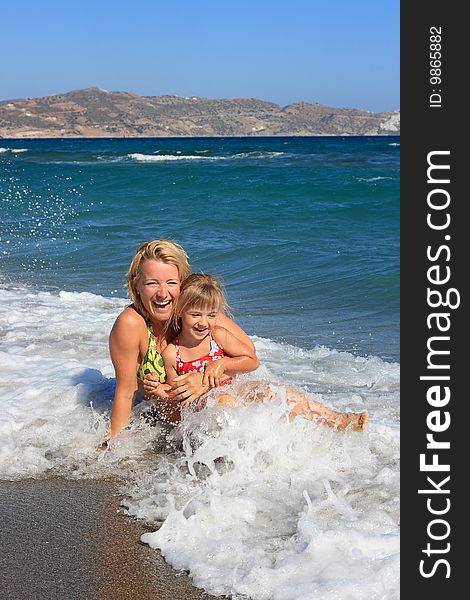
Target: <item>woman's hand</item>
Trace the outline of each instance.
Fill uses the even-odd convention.
[[[151,373],[144,376],[143,384],[144,396],[149,399],[157,397],[166,397],[165,390],[164,392],[163,384],[160,383],[158,373]]]
[[[209,387],[207,384],[203,384],[201,373],[189,373],[187,374],[181,375],[174,378],[172,384],[172,390],[169,395],[172,399],[178,401],[182,406],[186,406],[198,398],[204,393],[208,391]]]
[[[213,361],[206,365],[204,375],[203,373],[202,383],[208,385],[210,390],[219,386],[221,382],[229,378],[226,374],[226,362],[224,358],[218,359],[220,360]]]

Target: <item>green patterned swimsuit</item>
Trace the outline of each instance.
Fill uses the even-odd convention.
[[[147,319],[147,328],[149,340],[149,347],[141,363],[138,373],[138,378],[143,381],[145,375],[152,373],[158,373],[160,383],[166,383],[166,374],[162,357],[158,350],[151,322]]]

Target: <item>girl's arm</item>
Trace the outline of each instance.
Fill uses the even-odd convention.
[[[255,362],[251,362],[247,361],[245,356],[239,356],[237,360],[230,361],[230,369],[225,375],[226,378],[237,373],[249,372],[256,369],[259,365],[254,345],[243,329],[225,315],[220,312],[217,317],[217,325],[231,333],[233,337],[239,341],[246,352],[253,358]],[[213,378],[208,379],[206,372],[201,378],[201,374],[187,374],[178,376],[174,378],[172,389],[172,397],[177,400],[186,404],[193,401],[212,388],[216,386]],[[209,367],[209,375],[216,367]],[[222,361],[229,362],[226,356]],[[219,366],[217,372],[222,368]],[[220,360],[215,362],[219,364]]]
[[[201,375],[198,373],[194,373],[178,376],[176,365],[176,346],[173,344],[169,344],[162,354],[166,373],[166,381],[173,389],[166,394],[167,399],[166,406],[160,402],[158,407],[161,411],[166,412],[170,410],[173,421],[178,421],[180,417],[180,407],[188,404],[209,390],[209,386],[201,384]],[[184,384],[183,391],[177,389],[182,383]],[[194,388],[192,391],[188,391],[188,384]]]
[[[186,405],[192,402],[211,389],[207,382],[203,382],[203,375],[200,373],[186,373],[188,374],[179,375],[173,379],[171,398]]]
[[[203,383],[207,383],[211,389],[218,386],[222,380],[228,378],[225,376],[232,376],[238,373],[253,371],[259,367],[259,361],[254,350],[234,335],[228,330],[219,326],[215,326],[212,331],[212,337],[216,342],[224,351],[226,356],[221,359],[212,362],[207,365],[203,377]]]
[[[225,315],[223,313],[219,313],[217,317],[217,326],[223,327],[227,330],[236,338],[246,345],[250,349],[252,353],[256,356],[256,351],[254,345],[251,340],[243,329],[233,321]]]
[[[210,389],[207,384],[202,384],[200,373],[192,373],[178,376],[176,365],[176,346],[173,344],[169,344],[162,354],[167,378],[166,380],[172,388],[172,392],[168,392],[168,397],[179,404],[185,405],[195,400]]]
[[[166,382],[171,386],[175,377],[177,376],[176,363],[176,348],[174,344],[169,344],[162,353],[162,357],[164,362],[166,377]]]

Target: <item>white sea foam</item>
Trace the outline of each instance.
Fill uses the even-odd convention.
[[[127,155],[129,158],[139,162],[154,162],[175,161],[198,160],[202,161],[213,160],[220,160],[224,158],[219,156],[212,157],[208,156],[180,155],[161,155],[151,154],[151,155],[139,153],[132,153]]]
[[[246,152],[234,154],[232,158],[274,158],[280,156],[284,156],[288,153],[283,152],[269,151],[249,151],[251,152]]]
[[[262,152],[258,151],[254,152],[247,152],[224,156],[220,155],[214,156],[203,156],[199,152],[197,156],[181,154],[179,150],[176,155],[153,154],[133,153],[127,155],[127,158],[140,162],[153,162],[176,161],[196,160],[203,161],[214,161],[223,160],[242,159],[249,158],[253,159],[258,158],[273,158],[286,154],[282,152]]]
[[[5,285],[0,291],[0,394],[2,406],[0,421],[0,476],[5,479],[43,476],[53,473],[74,478],[119,475],[126,479],[127,511],[153,524],[156,532],[144,535],[143,540],[153,547],[160,548],[169,564],[190,571],[195,585],[211,593],[262,600],[287,600],[357,598],[397,600],[398,596],[399,395],[399,366],[374,357],[364,358],[322,347],[308,350],[253,337],[263,366],[248,378],[261,378],[271,383],[278,396],[274,401],[224,411],[210,400],[205,410],[187,413],[181,425],[170,433],[162,427],[151,428],[138,416],[145,407],[143,402],[135,408],[133,424],[113,443],[110,452],[97,452],[93,449],[105,436],[114,388],[114,376],[107,349],[107,338],[111,325],[127,301],[85,293],[62,292],[54,294]],[[321,396],[326,403],[340,410],[369,411],[370,425],[368,433],[338,432],[301,418],[289,421],[281,379]]]
[[[391,177],[381,176],[374,176],[376,177],[364,178],[358,178],[358,181],[371,182],[373,182],[386,179],[390,180],[392,179]]]
[[[177,430],[185,452],[184,456],[163,455],[152,473],[137,483],[127,504],[132,515],[163,522],[157,531],[143,535],[142,541],[159,550],[175,568],[189,570],[195,584],[211,593],[260,599],[302,600],[307,598],[398,598],[399,529],[398,524],[398,433],[394,427],[372,425],[369,433],[340,433],[300,418],[290,422],[280,387],[280,399],[266,404],[257,404],[225,412],[216,407],[189,416]]]
[[[30,149],[19,148],[21,149],[10,148],[6,147],[8,148],[1,147],[0,150],[0,154],[4,154],[8,153],[15,154],[27,152]]]

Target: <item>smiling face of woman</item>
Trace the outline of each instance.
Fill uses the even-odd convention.
[[[153,321],[165,322],[169,320],[173,314],[173,310],[179,295],[181,282],[179,277],[178,268],[174,265],[160,261],[150,260],[144,260],[140,267],[140,277],[137,285],[137,289],[141,302]]]

